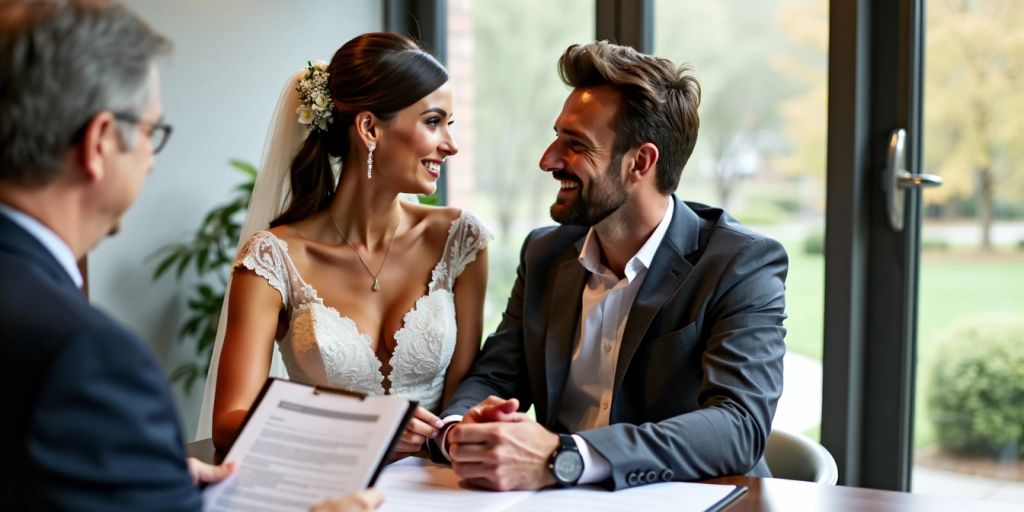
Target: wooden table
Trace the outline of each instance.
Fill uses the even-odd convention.
[[[985,501],[841,486],[834,486],[783,479],[734,476],[706,480],[707,483],[742,485],[748,488],[747,494],[727,508],[727,512],[774,511],[870,511],[875,512],[900,511],[957,512],[990,511],[995,512],[1024,511],[1024,504],[1018,506]]]
[[[826,512],[851,512],[855,511],[888,512],[971,512],[976,511],[995,512],[1024,511],[1024,504],[1019,506],[984,501],[840,486],[833,486],[785,479],[733,476],[706,480],[705,483],[740,485],[748,487],[748,492],[724,510],[728,512],[778,511],[783,512],[819,511]],[[216,459],[214,447],[210,438],[187,444],[188,455],[210,463]]]

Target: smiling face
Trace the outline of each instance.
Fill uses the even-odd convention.
[[[551,218],[559,223],[592,226],[600,222],[616,211],[625,203],[628,196],[623,183],[622,155],[614,155],[615,134],[613,125],[621,100],[621,94],[609,85],[576,89],[569,95],[555,124],[556,137],[541,157],[540,167],[558,181],[560,186],[555,202],[550,209]]]
[[[448,129],[452,121],[452,95],[447,83],[413,104],[399,111],[396,116],[383,125],[374,156],[375,178],[378,173],[401,192],[421,194],[431,194],[435,191],[444,160],[459,151]]]

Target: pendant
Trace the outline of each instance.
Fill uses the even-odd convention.
[[[371,288],[372,291],[375,292],[379,291],[380,287],[379,283],[378,278],[374,278],[373,284]]]

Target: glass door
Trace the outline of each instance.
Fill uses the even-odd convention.
[[[1017,0],[928,0],[925,5],[923,136],[923,171],[943,177],[943,187],[924,193],[921,237],[912,492],[963,496],[1024,504],[1024,241],[1024,41],[1019,28],[1024,19],[1024,3]]]

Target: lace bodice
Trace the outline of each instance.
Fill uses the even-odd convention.
[[[277,343],[290,379],[301,382],[342,388],[379,396],[385,393],[381,363],[372,349],[373,340],[359,329],[355,322],[332,307],[325,305],[314,288],[302,279],[288,254],[288,245],[267,230],[253,235],[244,246],[234,264],[254,271],[279,292],[289,316],[289,330]],[[455,348],[456,336],[456,321],[453,289],[456,279],[493,236],[472,213],[463,211],[451,224],[442,256],[432,271],[427,294],[419,298],[403,318],[402,326],[394,335],[396,346],[390,360],[389,393],[421,402],[424,407],[435,411],[439,406],[446,372]]]

